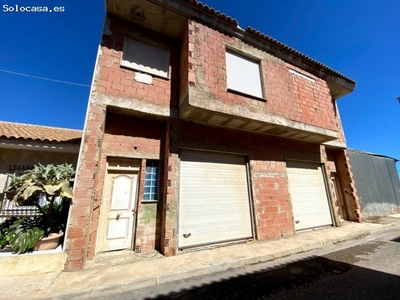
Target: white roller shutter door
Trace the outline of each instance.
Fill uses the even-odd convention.
[[[179,248],[186,248],[248,238],[252,237],[251,217],[245,160],[243,156],[218,153],[187,150],[181,150],[180,173],[179,216]]]
[[[320,165],[315,163],[293,162],[287,162],[287,170],[289,190],[292,201],[293,212],[295,224],[295,229],[300,230],[333,224],[330,211],[324,179]]]

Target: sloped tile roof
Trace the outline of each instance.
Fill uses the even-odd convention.
[[[207,5],[206,5],[199,1],[195,0],[184,0],[188,3],[211,15],[212,15],[235,26],[238,26],[238,24],[237,20]]]
[[[323,68],[348,81],[354,84],[355,83],[357,83],[352,79],[342,74],[323,64],[300,52],[275,39],[253,28],[247,26],[246,31],[246,32],[250,33],[260,38],[275,44],[291,53],[297,56],[319,66],[319,67]]]
[[[79,140],[82,136],[82,131],[80,130],[61,128],[18,123],[0,121],[0,138],[6,138],[23,139],[40,141],[61,142],[73,142]]]
[[[289,53],[318,66],[348,81],[353,84],[357,83],[352,79],[344,75],[321,63],[302,53],[271,37],[251,27],[246,27],[245,31],[259,38],[269,42],[278,46],[285,50]],[[238,26],[239,24],[235,19],[209,6],[204,4],[197,0],[185,0],[186,2],[210,15],[211,15],[234,26]]]

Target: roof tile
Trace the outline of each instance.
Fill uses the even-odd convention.
[[[286,50],[312,63],[317,65],[322,68],[327,70],[344,79],[352,83],[356,82],[352,79],[342,74],[323,64],[298,51],[273,38],[253,28],[247,26],[246,31],[246,32],[250,33],[260,38],[273,43]]]
[[[205,12],[215,16],[216,17],[220,19],[233,25],[234,26],[238,26],[238,24],[237,20],[207,5],[202,3],[202,2],[195,0],[184,0],[188,3],[196,7]]]
[[[72,142],[81,139],[82,135],[82,131],[80,130],[61,128],[18,123],[0,121],[0,138],[7,138],[24,139],[44,141],[68,142]]]
[[[344,75],[321,63],[302,53],[267,35],[251,27],[246,27],[245,31],[258,37],[274,44],[301,58],[322,68],[354,84],[356,83],[354,80]],[[237,20],[209,6],[204,4],[197,0],[184,0],[188,3],[209,14],[214,16],[219,19],[229,23],[234,26],[239,26]]]

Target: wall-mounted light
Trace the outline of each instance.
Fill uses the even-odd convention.
[[[131,13],[130,11],[131,17],[132,19],[138,21],[144,21],[145,17],[144,16],[144,11],[142,7],[136,6],[131,8]]]

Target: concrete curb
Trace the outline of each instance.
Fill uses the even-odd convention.
[[[366,236],[371,234],[371,230],[362,230],[362,231],[345,235],[341,237],[324,239],[325,240],[313,242],[276,252],[272,254],[255,256],[244,259],[235,259],[221,263],[204,266],[194,269],[184,271],[172,272],[164,272],[153,277],[134,279],[119,285],[97,287],[93,289],[79,293],[80,299],[84,298],[97,297],[132,291],[132,292],[137,290],[176,281],[225,271],[240,268],[249,265],[254,265],[271,261],[280,258],[324,248],[328,246],[348,241]],[[67,294],[62,295],[56,294],[52,297],[67,296]]]

